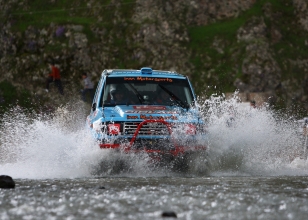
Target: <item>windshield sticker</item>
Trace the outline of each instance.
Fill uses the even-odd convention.
[[[151,119],[164,120],[178,120],[177,116],[172,116],[174,115],[168,116],[161,116],[145,115],[141,114],[140,117],[136,116],[127,115],[127,119],[140,119],[147,120]]]
[[[124,80],[127,81],[148,81],[163,82],[168,82],[172,83],[173,81],[172,79],[168,78],[162,78],[146,77],[124,77]]]
[[[133,106],[134,109],[139,110],[164,110],[167,108],[164,106],[152,106],[145,105],[141,106]]]

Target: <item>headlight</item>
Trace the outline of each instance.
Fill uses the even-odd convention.
[[[98,120],[94,122],[93,123],[93,128],[96,132],[100,132],[101,130],[101,122],[102,121]]]

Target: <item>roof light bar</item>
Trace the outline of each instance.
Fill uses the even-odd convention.
[[[142,69],[141,67],[141,74],[152,74],[152,68],[147,67],[143,67]]]

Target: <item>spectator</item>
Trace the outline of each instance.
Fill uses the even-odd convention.
[[[253,100],[251,100],[250,103],[251,108],[256,108],[256,102]]]
[[[57,87],[60,94],[64,96],[63,89],[61,81],[60,71],[58,67],[56,67],[54,62],[50,62],[49,64],[51,71],[48,76],[47,80],[46,81],[46,92],[49,92],[49,84],[53,82],[54,82]]]
[[[86,99],[87,94],[89,94],[91,100],[89,101],[92,101],[94,94],[94,86],[93,82],[92,82],[90,77],[85,73],[83,73],[82,76],[84,89],[81,91],[82,95],[82,99],[83,101],[87,101],[87,97]]]

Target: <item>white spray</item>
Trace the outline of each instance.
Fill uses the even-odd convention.
[[[199,102],[204,119],[207,123],[209,147],[209,158],[211,165],[209,175],[307,175],[308,162],[302,158],[303,150],[303,141],[300,134],[296,132],[298,127],[294,121],[279,117],[265,106],[257,109],[252,109],[248,106],[244,106],[235,98],[226,101],[223,97],[213,96],[209,99]],[[30,116],[18,108],[13,109],[3,117],[0,126],[0,174],[9,175],[15,178],[69,178],[88,177],[93,175],[93,167],[105,160],[110,168],[113,163],[113,159],[117,159],[119,155],[115,156],[112,150],[101,150],[85,129],[85,119],[86,113],[78,102],[75,106],[59,108],[52,116],[40,115]],[[139,156],[120,156],[129,162],[129,173],[124,175],[146,176],[157,175],[157,168],[154,172],[148,164],[149,159],[145,155]],[[160,175],[166,175],[166,170],[161,170]],[[103,175],[109,175],[108,168]]]

